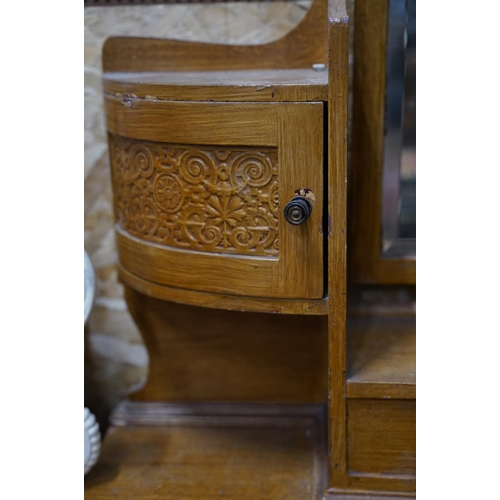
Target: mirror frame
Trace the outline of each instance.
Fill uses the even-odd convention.
[[[349,189],[349,276],[352,282],[368,284],[416,284],[416,239],[394,239],[387,250],[383,249],[383,229],[382,225],[384,166],[386,71],[387,53],[389,0],[357,0],[355,6],[354,61],[353,96],[353,114],[351,152],[351,167]]]

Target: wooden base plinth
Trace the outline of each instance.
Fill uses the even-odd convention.
[[[325,407],[317,405],[174,404],[127,402],[114,412],[111,429],[105,437],[101,459],[85,479],[85,496],[86,500],[107,499],[175,500],[204,499],[314,500],[321,499],[327,487],[326,434]]]

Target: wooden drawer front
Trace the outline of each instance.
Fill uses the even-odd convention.
[[[349,473],[355,475],[365,475],[376,474],[381,476],[398,477],[414,476],[416,465],[416,404],[414,400],[360,400],[348,400],[348,465]]]
[[[155,102],[135,99],[124,101],[108,97],[106,101],[110,152],[117,223],[117,239],[121,264],[132,273],[155,283],[210,292],[266,297],[301,298],[321,298],[323,294],[322,214],[323,198],[322,172],[323,168],[323,107],[321,103],[234,103],[230,104],[212,103]],[[283,208],[299,189],[308,189],[315,197],[311,216],[302,226],[292,226],[284,219]]]

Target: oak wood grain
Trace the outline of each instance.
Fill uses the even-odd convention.
[[[278,40],[266,44],[248,45],[228,45],[149,38],[123,37],[111,37],[105,43],[103,49],[103,72],[130,72],[226,70],[311,68],[313,64],[319,63],[326,64],[327,58],[326,33],[326,16],[327,0],[315,0],[301,23],[286,35]]]
[[[213,405],[210,409],[184,406],[177,410],[173,405],[157,408],[152,419],[148,414],[149,405],[144,405],[142,421],[138,414],[137,406],[128,419],[135,417],[135,424],[124,426],[114,425],[105,439],[100,461],[85,479],[85,498],[89,500],[100,499],[188,500],[194,498],[214,498],[274,500],[280,499],[319,500],[326,486],[324,421],[321,413],[313,414],[307,406],[301,415],[300,408],[293,413],[273,407],[270,413],[263,405],[255,405],[244,412],[237,408],[232,413],[226,404],[220,413]]]
[[[203,244],[198,252],[159,244],[148,236],[138,237],[127,232],[118,221],[117,230],[117,245],[122,266],[135,275],[157,284],[214,293],[261,297],[300,299],[320,299],[324,296],[323,273],[323,146],[323,103],[225,103],[154,102],[134,99],[130,107],[124,106],[115,98],[106,98],[108,128],[111,133],[139,140],[136,147],[165,148],[165,144],[206,144],[240,150],[246,146],[266,148],[274,145],[277,149],[277,193],[280,202],[276,211],[279,255],[266,257],[238,255],[230,255],[229,250],[209,253]],[[298,189],[308,189],[314,197],[312,214],[304,224],[295,227],[287,223],[281,210]],[[149,166],[133,176],[131,197],[144,205],[135,218],[157,220],[151,209],[150,192],[155,186],[148,187],[142,198],[132,192],[141,188],[151,174]],[[128,171],[118,169],[118,161],[112,153],[115,206],[119,216],[116,197]],[[227,197],[212,186],[212,206],[227,204]],[[192,197],[200,197],[200,192],[189,178],[184,188],[193,190]],[[261,169],[251,164],[248,176],[253,179]],[[251,232],[241,221],[234,231]],[[232,218],[222,209],[219,220]],[[256,183],[259,190],[256,202],[266,195]],[[157,166],[162,172],[169,170],[159,162]],[[129,210],[133,210],[133,203],[128,203]]]
[[[137,291],[154,298],[188,305],[228,310],[277,314],[327,315],[328,298],[311,300],[301,299],[281,299],[252,297],[202,292],[163,285],[159,285],[143,279],[129,272],[118,264],[119,277],[122,282]]]
[[[416,339],[415,318],[381,318],[350,318],[348,322],[348,344],[349,366],[347,377],[347,398],[416,399]]]
[[[103,78],[104,92],[115,97],[135,96],[155,100],[208,101],[225,102],[229,101],[274,102],[326,101],[328,96],[328,75],[326,67],[322,70],[314,70],[312,68],[296,69],[203,71],[188,71],[137,73],[104,73]]]
[[[328,153],[328,168],[326,173],[325,184],[327,191],[328,221],[327,246],[328,250],[329,362],[328,376],[329,398],[329,481],[331,486],[341,487],[347,485],[347,455],[345,386],[346,360],[346,235],[347,223],[346,214],[347,192],[347,134],[348,68],[349,24],[344,1],[331,1],[329,5],[328,19],[329,24],[328,35],[329,56],[328,67],[329,76],[328,127],[327,143]]]
[[[133,399],[143,401],[195,401],[268,402],[293,403],[325,403],[327,395],[327,316],[294,316],[274,314],[246,313],[188,306],[151,298],[126,286],[125,295],[129,310],[143,336],[150,358],[149,375],[146,385],[139,393],[132,395]]]
[[[318,104],[246,103],[200,103],[185,101],[157,101],[134,97],[124,96],[119,98],[107,95],[105,99],[106,121],[108,132],[126,138],[180,144],[220,145],[277,146],[279,139],[276,123],[277,118],[286,106],[319,106]]]
[[[377,480],[381,489],[386,489],[408,491],[414,491],[415,487],[416,453],[416,442],[415,401],[403,400],[351,399],[348,403],[348,437],[349,447],[348,466],[351,484],[369,484],[370,480]],[[385,481],[386,488],[382,488]]]

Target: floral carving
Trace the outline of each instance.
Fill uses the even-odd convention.
[[[167,246],[207,252],[220,252],[278,258],[279,252],[278,228],[279,202],[277,148],[264,148],[248,147],[240,148],[184,145],[139,141],[111,135],[109,139],[114,188],[116,216],[122,227],[131,234],[142,239]]]
[[[183,199],[182,186],[176,177],[169,175],[161,175],[156,178],[154,184],[154,199],[160,208],[168,212],[173,212],[178,210],[182,203]]]

